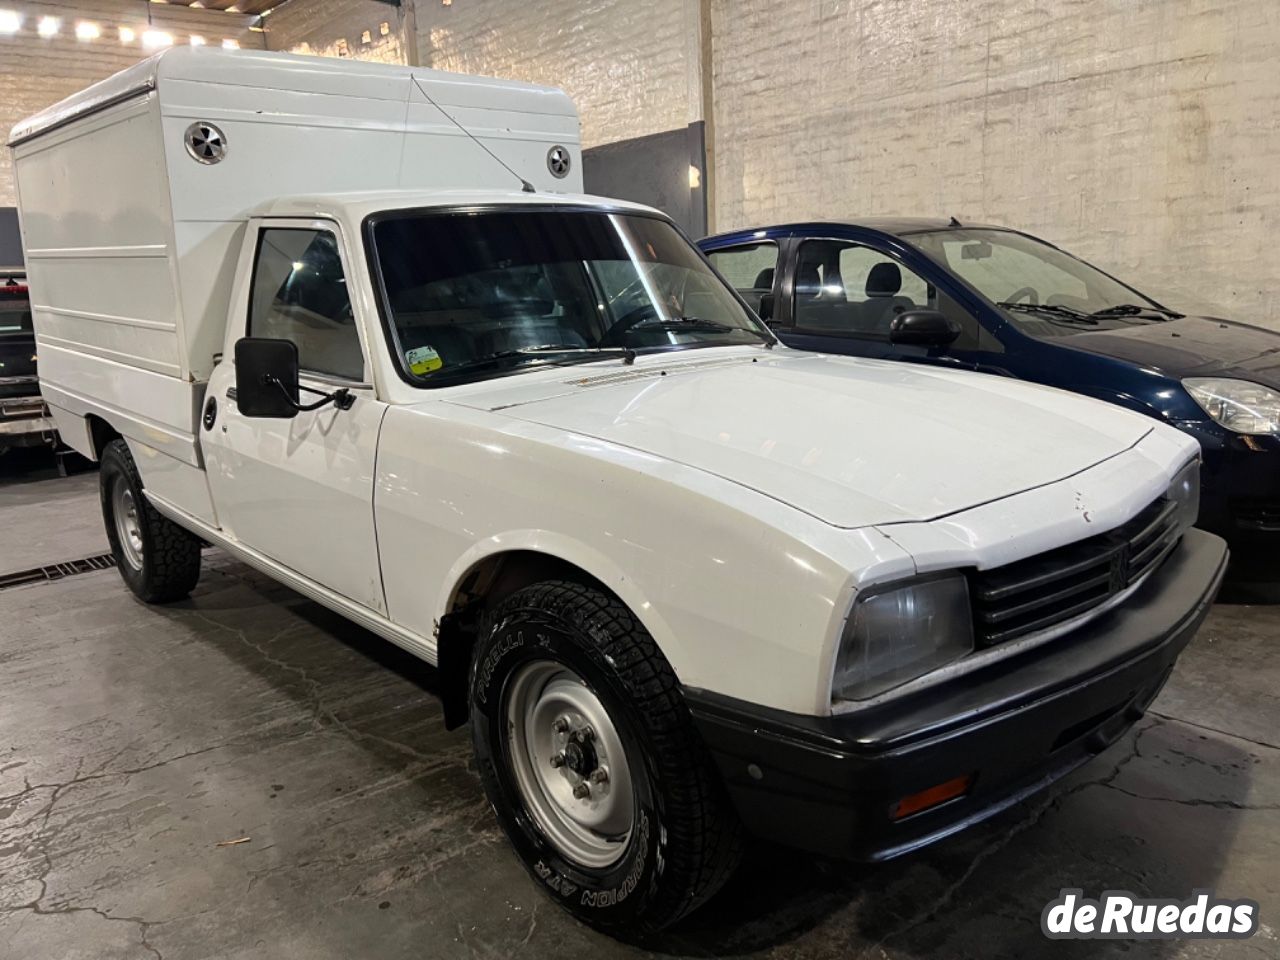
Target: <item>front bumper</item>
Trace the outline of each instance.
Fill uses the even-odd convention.
[[[1232,433],[1213,423],[1179,422],[1172,424],[1197,439],[1202,449],[1202,494],[1198,526],[1224,537],[1234,550],[1256,546],[1273,548],[1280,543],[1280,436],[1248,436]]]
[[[1164,563],[1125,603],[1067,636],[943,684],[851,714],[818,718],[770,710],[703,691],[685,690],[694,719],[717,764],[738,813],[748,830],[763,838],[823,854],[867,861],[888,859],[926,845],[991,816],[1052,783],[1114,742],[1137,721],[1165,683],[1177,658],[1206,617],[1226,569],[1227,549],[1220,537],[1192,529]],[[895,822],[890,812],[900,799],[965,775],[972,778],[967,794]]]

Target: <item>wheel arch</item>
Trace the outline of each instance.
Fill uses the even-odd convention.
[[[91,456],[95,461],[100,460],[103,452],[108,444],[114,439],[122,438],[122,434],[104,418],[94,413],[90,413],[85,416],[91,447]]]
[[[568,580],[590,586],[610,595],[628,607],[663,650],[670,650],[669,631],[640,586],[606,559],[583,545],[548,537],[544,530],[490,539],[458,559],[449,575],[439,601],[436,622],[437,657],[446,727],[452,729],[465,723],[469,714],[468,689],[471,650],[487,612],[511,594],[534,583],[549,580]]]

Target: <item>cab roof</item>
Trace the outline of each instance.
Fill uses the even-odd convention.
[[[360,222],[368,215],[389,211],[429,208],[471,208],[501,206],[566,206],[605,211],[664,215],[650,207],[626,201],[581,194],[564,194],[515,190],[453,190],[392,189],[388,190],[344,192],[280,197],[259,205],[251,212],[250,216],[288,218],[311,217]]]

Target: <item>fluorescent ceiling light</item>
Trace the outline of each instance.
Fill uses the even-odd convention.
[[[225,49],[240,49],[240,43],[234,39],[227,38],[222,40],[222,47]]]
[[[136,37],[136,33],[132,28],[126,27],[120,27],[118,30],[118,36],[121,43],[131,43],[135,41]]]
[[[199,35],[191,35],[189,38],[189,44],[192,46],[202,46],[206,44],[206,41],[204,37]]]
[[[78,40],[85,41],[96,40],[100,35],[100,28],[96,23],[88,21],[81,21],[76,24],[75,31],[75,35]]]
[[[19,14],[12,10],[5,9],[0,11],[0,35],[11,35],[17,33],[21,26],[23,19]]]
[[[42,16],[38,22],[37,27],[37,31],[40,36],[46,38],[55,36],[59,32],[60,26],[60,18],[49,16]]]
[[[174,40],[173,36],[167,32],[151,29],[144,31],[142,38],[143,46],[149,49],[169,46],[173,44]]]

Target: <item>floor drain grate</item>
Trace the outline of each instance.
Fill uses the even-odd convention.
[[[55,581],[79,574],[115,567],[115,560],[113,554],[103,554],[86,558],[28,569],[0,576],[0,590],[30,583],[48,581]]]

